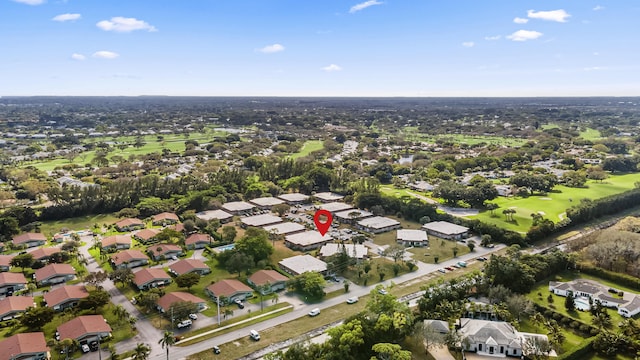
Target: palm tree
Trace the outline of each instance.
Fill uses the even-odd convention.
[[[151,348],[145,344],[139,342],[134,350],[134,353],[132,359],[135,360],[147,360],[149,357]]]
[[[160,339],[158,343],[162,346],[163,349],[166,348],[166,356],[167,360],[169,360],[169,348],[175,344],[175,337],[173,332],[169,331],[165,331],[162,338]]]
[[[119,322],[120,322],[126,318],[127,318],[129,314],[128,313],[126,309],[121,305],[117,305],[113,310],[114,315],[115,315]]]

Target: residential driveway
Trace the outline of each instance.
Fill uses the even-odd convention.
[[[429,351],[429,353],[437,360],[455,360],[455,359],[446,346],[439,346],[434,348]]]

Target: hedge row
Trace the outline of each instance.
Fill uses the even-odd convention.
[[[561,354],[558,358],[558,360],[582,360],[587,358],[593,353],[593,348],[592,344],[596,337],[591,337],[584,340],[577,346],[565,353]]]
[[[629,275],[609,271],[599,267],[584,263],[577,264],[577,269],[584,273],[614,282],[621,285],[631,288],[635,290],[640,290],[640,279]]]

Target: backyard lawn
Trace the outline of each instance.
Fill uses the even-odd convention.
[[[433,236],[429,236],[429,247],[417,247],[406,250],[414,255],[413,259],[426,263],[435,263],[435,257],[438,257],[438,263],[454,257],[452,249],[457,248],[457,253],[456,257],[469,253],[470,251],[466,244],[449,240],[441,239]],[[479,244],[475,245],[479,247]]]
[[[106,224],[108,225],[120,220],[111,214],[102,214],[100,215],[92,215],[72,218],[56,221],[51,221],[43,222],[41,226],[41,232],[47,236],[51,236],[56,233],[60,232],[60,230],[65,228],[71,230],[80,230],[91,229],[95,223],[101,225]]]
[[[321,140],[307,140],[309,141],[305,141],[305,142],[300,150],[290,156],[293,159],[295,159],[309,155],[310,153],[315,151],[322,150],[323,148],[323,141]]]
[[[566,209],[574,204],[578,204],[581,199],[588,198],[593,200],[620,193],[634,188],[634,183],[638,181],[638,174],[628,174],[624,175],[613,175],[601,182],[587,181],[588,188],[571,188],[559,185],[555,187],[553,191],[543,196],[537,195],[526,197],[500,197],[493,201],[500,207],[494,211],[495,215],[488,211],[483,211],[470,218],[476,218],[484,222],[494,224],[503,228],[524,233],[532,226],[531,214],[541,212],[550,220],[557,222],[564,218]],[[517,212],[513,216],[513,221],[507,221],[502,211],[511,208]]]

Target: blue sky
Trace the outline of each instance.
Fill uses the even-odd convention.
[[[0,0],[0,95],[186,95],[209,96],[573,96],[640,95],[640,3],[636,0],[602,1],[422,0],[21,0]]]

